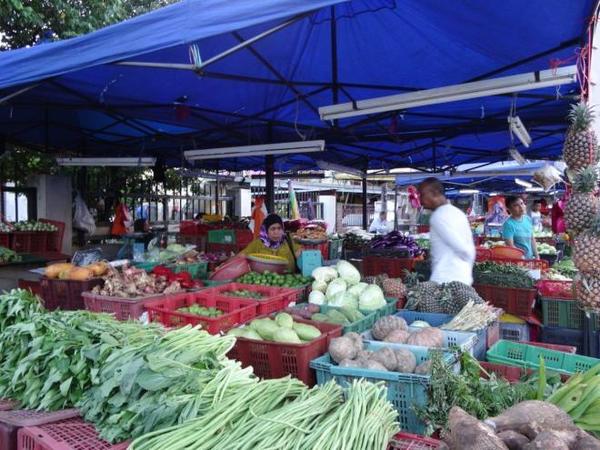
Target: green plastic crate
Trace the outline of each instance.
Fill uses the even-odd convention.
[[[560,373],[570,375],[577,372],[584,372],[600,363],[600,359],[593,358],[574,354],[570,354],[540,347],[533,346],[505,340],[500,340],[492,347],[487,351],[487,359],[489,362],[520,367],[526,369],[538,369],[540,354],[544,359],[545,367]]]
[[[328,259],[331,260],[337,260],[342,258],[343,246],[343,239],[334,239],[329,241],[329,255]]]
[[[362,378],[372,382],[384,382],[387,389],[387,397],[398,412],[400,426],[402,430],[417,434],[424,434],[426,426],[417,416],[414,409],[415,406],[426,406],[428,401],[427,392],[430,381],[430,376],[393,372],[385,372],[358,368],[342,367],[335,364],[328,354],[310,361],[310,367],[316,370],[317,384],[322,385],[333,379],[342,386],[350,385],[353,380]],[[428,349],[424,347],[401,345],[395,345],[394,348],[402,347],[411,351],[415,356],[418,364],[427,361],[429,357]],[[451,353],[445,353],[445,360],[456,373],[459,369],[459,365]],[[383,343],[370,343],[364,347],[369,350],[374,350],[391,345]]]
[[[205,278],[207,274],[208,264],[207,262],[195,262],[197,263],[175,264],[170,265],[167,267],[173,271],[173,272],[178,273],[186,271],[189,272],[193,279],[201,279]]]
[[[575,300],[541,297],[542,310],[543,316],[543,325],[549,327],[558,327],[582,330],[585,317],[584,312],[579,308],[578,304]]]
[[[157,266],[161,264],[160,262],[153,262],[139,261],[137,262],[133,262],[133,266],[137,268],[142,269],[148,272],[150,272]]]
[[[210,230],[208,233],[208,244],[236,244],[235,231],[233,230],[226,229],[224,230]]]

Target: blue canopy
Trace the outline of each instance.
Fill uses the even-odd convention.
[[[187,0],[81,37],[0,53],[0,68],[0,131],[5,140],[55,153],[89,156],[157,156],[170,165],[182,165],[184,150],[325,138],[327,153],[280,157],[275,161],[279,170],[314,168],[316,158],[365,169],[408,166],[436,170],[471,162],[490,162],[508,159],[510,141],[506,119],[514,99],[510,94],[328,122],[320,121],[317,107],[471,81],[549,69],[553,60],[572,65],[595,7],[595,0],[490,0],[483,2],[420,0]],[[575,84],[520,93],[516,101],[517,112],[533,138],[531,147],[519,150],[530,159],[557,158],[561,153],[568,106],[580,92]],[[197,167],[238,169],[262,167],[265,158],[254,157],[196,162]],[[199,64],[276,26],[276,30],[198,70]],[[142,66],[123,65],[118,62],[141,62]]]

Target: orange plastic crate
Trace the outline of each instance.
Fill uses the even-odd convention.
[[[255,318],[257,314],[258,305],[256,301],[232,297],[204,296],[200,290],[199,292],[176,294],[170,295],[158,300],[146,303],[145,308],[148,312],[151,321],[157,321],[168,327],[178,327],[188,325],[202,325],[202,328],[212,334],[217,334],[222,331],[226,331]],[[213,307],[224,312],[220,317],[208,317],[195,314],[177,311],[180,308],[190,306],[194,304],[204,307]]]
[[[100,439],[94,425],[77,418],[39,426],[22,428],[18,433],[18,443],[17,450],[126,450],[129,444],[128,442],[113,444]]]

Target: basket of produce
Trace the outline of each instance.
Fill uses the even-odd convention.
[[[429,348],[438,348],[448,351],[458,347],[461,351],[467,352],[473,355],[473,350],[477,337],[475,333],[467,332],[461,332],[446,330],[431,326],[425,322],[414,321],[412,326],[408,326],[406,322],[402,317],[396,316],[386,316],[378,319],[371,330],[366,331],[361,334],[363,341],[368,343],[381,341],[393,344],[405,344],[415,346],[421,346]]]
[[[429,450],[441,448],[446,446],[441,441],[427,437],[417,435],[409,433],[401,432],[396,434],[390,442],[387,450]]]
[[[147,302],[144,307],[149,312],[149,320],[162,323],[165,327],[179,327],[187,325],[202,325],[202,328],[212,334],[216,334],[222,331],[226,331],[233,327],[251,320],[256,317],[258,304],[254,301],[237,298],[207,297],[198,292],[168,295],[158,300]]]
[[[504,340],[500,340],[491,348],[487,351],[487,358],[489,362],[509,365],[524,368],[539,369],[540,357],[544,360],[546,368],[558,372],[562,374],[571,375],[578,372],[584,372],[600,363],[599,359],[579,355],[575,355],[539,347]]]
[[[304,245],[318,245],[327,241],[328,240],[326,228],[318,224],[310,224],[306,226],[293,233],[292,232],[292,237],[299,243]]]
[[[181,292],[182,290],[180,283],[176,281],[170,282],[163,276],[156,276],[140,269],[125,266],[120,270],[111,268],[104,278],[104,283],[102,287],[98,286],[94,287],[91,292],[82,293],[86,309],[95,312],[113,313],[118,320],[138,319],[144,312],[144,304],[150,300],[157,299],[166,294]]]
[[[309,320],[334,324],[342,326],[342,334],[353,332],[360,333],[369,329],[374,325],[377,316],[374,312],[366,315],[355,309],[329,307],[325,305],[321,306],[309,303],[288,307],[285,311],[296,317]]]
[[[364,345],[359,335],[350,334],[333,340],[330,344],[328,353],[311,361],[310,366],[316,370],[318,384],[322,385],[332,380],[343,386],[351,384],[354,380],[362,378],[371,382],[383,382],[387,388],[387,399],[393,404],[399,415],[398,419],[402,429],[412,433],[425,433],[426,425],[417,415],[414,407],[424,407],[428,404],[427,391],[430,382],[431,358],[430,350],[424,347],[373,342]],[[459,370],[459,365],[453,354],[442,352],[443,363],[454,371]]]
[[[267,316],[259,317],[243,327],[231,329],[228,334],[236,336],[236,343],[232,350],[228,353],[228,357],[240,361],[243,367],[252,366],[256,375],[264,379],[278,378],[290,375],[301,380],[309,386],[313,386],[316,381],[314,372],[309,366],[310,361],[325,353],[331,339],[341,335],[341,327],[338,325],[295,319],[289,314],[281,312],[271,318]]]
[[[479,294],[484,300],[497,307],[502,309],[508,313],[523,317],[528,317],[532,314],[537,295],[537,290],[533,289],[512,288],[489,285],[478,284],[473,286]]]
[[[191,250],[178,257],[174,263],[167,265],[174,273],[187,272],[190,274],[193,279],[201,279],[206,278],[208,270],[208,262],[203,254],[194,250]]]
[[[22,258],[15,251],[3,246],[0,246],[0,266],[3,265],[12,264],[10,263],[20,262]]]
[[[478,359],[484,359],[487,349],[499,340],[499,325],[498,318],[501,311],[486,304],[476,304],[469,302],[461,310],[456,316],[437,313],[429,313],[406,310],[400,310],[396,315],[403,318],[410,327],[415,323],[422,325],[427,325],[445,330],[476,333],[476,340],[473,349],[473,355]]]
[[[90,291],[97,286],[101,286],[105,281],[101,278],[109,269],[108,263],[103,262],[99,262],[83,267],[78,267],[68,263],[59,263],[50,265],[45,268],[45,276],[40,280],[41,296],[43,299],[45,308],[49,310],[59,309],[64,310],[71,310],[84,309],[84,301],[82,295],[83,292]]]
[[[265,273],[249,272],[238,278],[236,281],[243,284],[252,284],[268,286],[283,287],[296,290],[297,294],[296,302],[300,302],[307,301],[311,289],[311,285],[313,281],[313,277],[306,277],[301,274],[287,274],[283,275],[272,273]]]
[[[17,446],[18,450],[126,450],[129,445],[129,442],[114,444],[108,442],[101,439],[92,423],[88,423],[79,417],[74,419],[66,420],[48,424],[35,426],[31,426],[20,429],[18,433],[18,442]]]
[[[402,258],[414,258],[424,255],[423,249],[419,246],[414,238],[397,231],[393,231],[385,235],[377,236],[370,240],[367,248],[370,255],[395,256]]]
[[[261,315],[283,310],[291,303],[296,301],[298,296],[297,290],[284,287],[267,286],[261,285],[232,282],[202,290],[199,294],[206,297],[211,297],[234,298],[252,300],[258,304],[258,309],[257,313]]]
[[[537,284],[537,288],[540,296],[548,298],[567,299],[574,299],[575,297],[574,286],[572,280],[542,279]]]
[[[288,259],[274,255],[256,253],[245,256],[248,260],[251,271],[259,273],[270,272],[280,274],[282,274],[288,271]]]

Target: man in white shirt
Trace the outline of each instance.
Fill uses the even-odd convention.
[[[475,249],[471,229],[467,218],[463,212],[449,203],[444,194],[444,188],[441,182],[435,178],[428,178],[418,185],[421,204],[425,208],[433,211],[430,220],[430,239],[432,270],[430,281],[438,283],[446,283],[454,281],[458,281],[471,286],[473,281],[472,272],[475,257]]]
[[[369,233],[386,234],[389,232],[387,218],[387,214],[385,211],[381,211],[378,216],[375,217],[371,224],[369,228]]]

